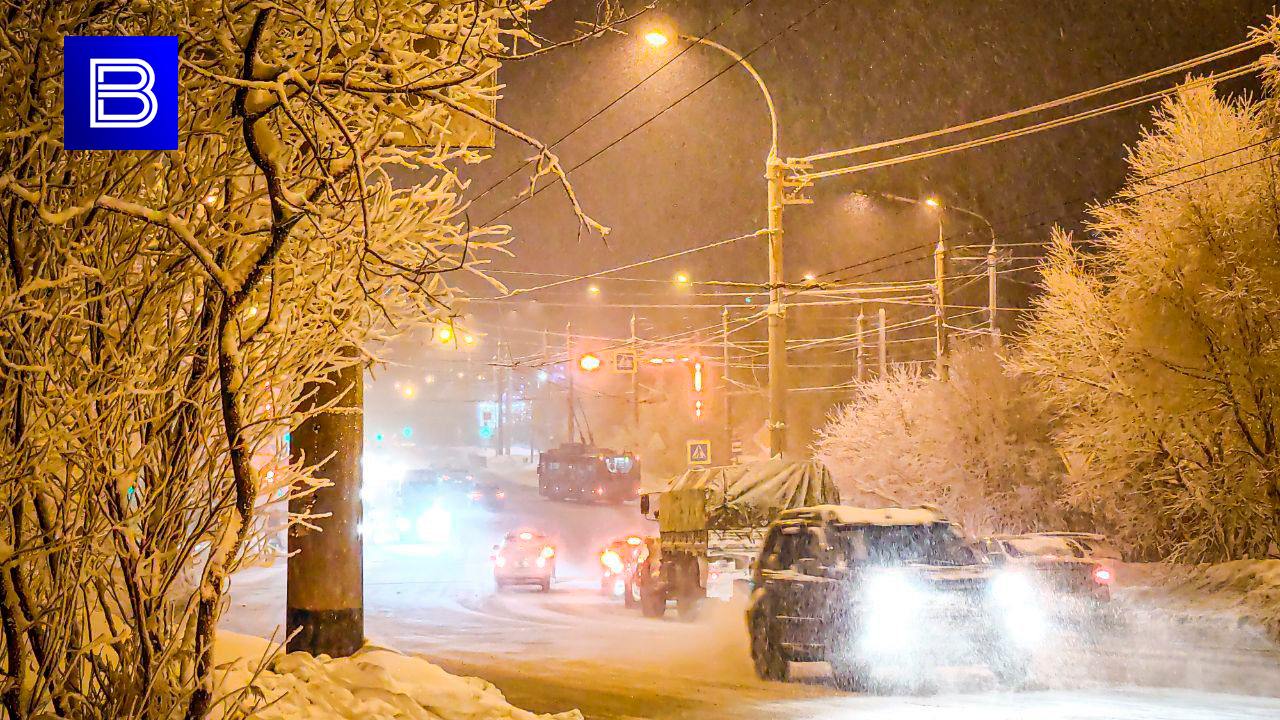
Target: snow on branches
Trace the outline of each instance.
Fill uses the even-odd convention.
[[[900,369],[860,385],[856,398],[834,411],[815,445],[815,455],[830,468],[846,502],[871,506],[928,504],[937,505],[950,517],[976,533],[1062,528],[1065,521],[1059,498],[1062,466],[1052,445],[1044,403],[1030,390],[1028,377],[1006,371],[1000,358],[992,350],[973,346],[954,355],[950,381],[943,382],[911,368]]]
[[[501,61],[540,41],[528,32],[528,13],[546,2],[359,0],[222,3],[209,0],[19,2],[10,4],[0,49],[0,210],[0,452],[0,642],[0,701],[12,718],[40,715],[113,718],[203,716],[209,709],[210,639],[230,573],[243,559],[264,502],[314,490],[309,468],[289,467],[284,433],[303,418],[304,389],[345,365],[368,362],[374,347],[410,326],[447,318],[457,297],[453,272],[480,277],[485,256],[506,250],[506,228],[471,225],[456,168],[484,158],[470,143],[460,116],[530,143],[540,156],[539,171],[558,177],[573,198],[560,163],[544,145],[480,111],[497,95],[495,73]],[[177,34],[180,48],[180,149],[174,152],[68,152],[61,147],[61,36],[73,34]],[[583,224],[603,230],[573,202]]]
[[[1068,502],[1099,515],[1121,539],[1144,555],[1204,562],[1266,555],[1280,543],[1280,251],[1275,128],[1264,111],[1274,101],[1224,100],[1203,86],[1180,93],[1155,112],[1154,125],[1128,155],[1132,178],[1111,202],[1094,208],[1087,251],[1074,247],[1070,237],[1058,233],[1045,274],[1045,289],[1022,347],[1021,366],[1037,378],[1063,422],[1058,438],[1069,466]]]

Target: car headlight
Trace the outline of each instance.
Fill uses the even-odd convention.
[[[446,542],[451,536],[451,518],[450,513],[439,505],[433,505],[420,516],[417,523],[417,531],[420,539],[426,542]]]
[[[890,571],[873,574],[867,578],[865,585],[865,602],[869,612],[881,617],[894,617],[908,615],[918,610],[924,599],[924,592],[902,573]]]
[[[991,592],[994,599],[1003,605],[1024,605],[1034,603],[1036,599],[1036,594],[1032,583],[1024,574],[1013,572],[1003,572],[994,577],[991,584]]]
[[[1000,618],[995,621],[1001,624],[1006,635],[1020,645],[1027,646],[1041,639],[1045,634],[1047,621],[1040,599],[1032,582],[1026,575],[1015,572],[1004,572],[994,577],[991,582],[990,592]]]

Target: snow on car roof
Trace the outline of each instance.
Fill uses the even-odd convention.
[[[816,515],[824,521],[839,524],[886,526],[909,525],[927,525],[947,521],[938,510],[926,507],[904,508],[899,507],[869,508],[839,505],[818,505],[786,511],[780,517],[804,517]]]

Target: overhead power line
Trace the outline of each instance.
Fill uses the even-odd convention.
[[[1138,84],[1160,77],[1183,72],[1202,65],[1264,45],[1268,41],[1261,36],[1181,62],[1098,87],[1035,105],[974,121],[901,138],[807,156],[798,160],[805,162],[815,162],[921,141],[976,128],[1048,110]]]
[[[1219,74],[1101,107],[1011,130],[937,148],[855,165],[814,172],[802,172],[799,176],[802,180],[807,181],[850,174],[939,156],[1020,137],[1086,120],[1116,111],[1159,100],[1187,88],[1215,84],[1260,70],[1263,66],[1260,60]]]

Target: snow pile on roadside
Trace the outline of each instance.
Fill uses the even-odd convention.
[[[397,718],[424,720],[583,720],[578,710],[551,715],[540,715],[511,706],[497,688],[482,679],[454,676],[427,661],[384,649],[369,647],[348,658],[315,657],[305,653],[278,653],[278,648],[261,639],[220,631],[215,648],[216,679],[222,701],[214,710],[213,718],[234,717],[250,711],[254,720],[364,720]]]
[[[536,459],[532,460],[525,454],[520,455],[499,456],[489,457],[486,467],[500,478],[508,482],[529,487],[538,487],[537,464]]]
[[[1203,613],[1229,615],[1256,622],[1265,627],[1273,637],[1280,638],[1280,560],[1241,560],[1215,564],[1192,566],[1147,566],[1140,573],[1150,586],[1158,586],[1173,596],[1194,606]]]

